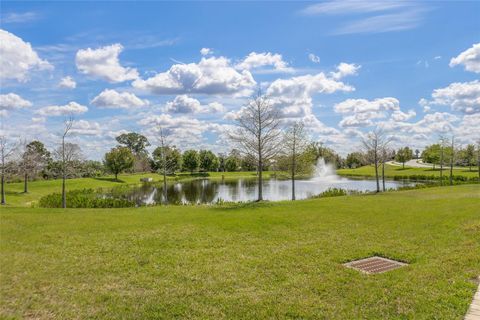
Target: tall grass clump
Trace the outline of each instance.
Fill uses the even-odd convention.
[[[81,190],[74,190],[67,192],[66,197],[67,203],[67,207],[72,208],[111,208],[134,207],[135,203],[129,200],[106,197],[92,189],[83,189]],[[60,193],[54,193],[41,197],[37,206],[48,208],[62,208],[62,198]]]

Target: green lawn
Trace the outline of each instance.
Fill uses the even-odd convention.
[[[23,193],[24,187],[23,182],[6,184],[7,206],[30,206],[41,197],[48,194],[61,192],[62,180],[37,180],[29,183],[29,193]],[[142,177],[150,177],[157,181],[161,181],[164,179],[158,174],[152,173],[146,174],[125,174],[118,177],[119,181],[115,181],[113,176],[109,176],[96,178],[67,179],[67,190],[90,188],[96,189],[99,188],[111,188],[123,184],[139,184]],[[224,175],[225,179],[245,177],[256,177],[256,172],[211,172],[200,175],[192,175],[188,173],[182,173],[178,174],[174,177],[169,177],[170,180],[178,180],[193,179],[202,176],[207,176],[210,178],[221,179]],[[268,178],[272,172],[265,172],[264,176]]]
[[[262,319],[266,318],[317,319],[462,319],[476,289],[474,278],[480,274],[480,189],[478,185],[459,186],[289,202],[252,204],[221,207],[209,206],[177,206],[128,209],[82,209],[0,208],[0,253],[1,275],[0,318],[77,319],[170,319],[174,318],[207,319]],[[382,274],[368,276],[342,266],[342,262],[377,254],[411,263],[408,267]]]
[[[397,166],[385,165],[385,177],[404,176],[417,175],[440,176],[440,171],[437,167],[435,170],[431,168],[417,168],[407,167],[406,166],[404,170],[401,166]],[[368,165],[370,166],[365,166],[354,169],[341,169],[337,170],[337,174],[345,176],[375,176],[374,166]],[[477,168],[473,167],[471,172],[468,168],[462,169],[457,169],[453,170],[453,174],[457,176],[462,176],[469,177],[473,178],[478,177],[478,173]],[[449,173],[449,169],[444,167],[443,175],[448,177]],[[378,173],[381,174],[381,168]]]

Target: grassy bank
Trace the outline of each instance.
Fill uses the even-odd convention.
[[[226,207],[159,207],[128,209],[72,209],[0,208],[1,317],[55,319],[114,318],[145,319],[171,318],[260,319],[264,318],[341,319],[461,319],[466,311],[476,288],[473,279],[480,274],[480,189],[475,185],[458,186],[388,193],[372,196],[351,196],[292,202],[268,203]],[[383,274],[368,276],[342,266],[343,261],[379,254],[411,263],[407,267]]]
[[[385,176],[389,178],[399,177],[418,176],[423,175],[427,176],[440,177],[440,169],[424,168],[417,168],[407,167],[403,168],[398,166],[385,165]],[[337,170],[337,174],[344,176],[374,177],[375,173],[374,166],[368,165],[370,166],[365,166],[354,169],[341,169]],[[469,178],[478,178],[478,171],[476,171],[474,167],[472,172],[467,168],[463,169],[453,169],[453,176],[459,176]],[[443,173],[444,177],[449,175],[449,169],[444,167]],[[378,173],[381,174],[381,169]]]
[[[38,180],[29,182],[29,192],[24,194],[24,183],[8,183],[6,186],[7,206],[30,206],[35,202],[39,200],[42,196],[56,192],[61,192],[62,180]],[[146,174],[123,174],[118,177],[119,181],[115,181],[114,176],[109,176],[94,178],[89,178],[67,179],[67,190],[87,189],[110,188],[121,185],[130,184],[139,184],[141,178],[150,177],[158,182],[163,180],[161,175],[154,173]],[[207,177],[213,179],[221,179],[223,175],[224,179],[237,178],[252,178],[256,177],[256,172],[211,172],[199,174],[181,173],[174,176],[169,176],[168,179],[172,181],[179,180],[195,179],[203,177]],[[265,171],[264,176],[268,178],[273,173]]]

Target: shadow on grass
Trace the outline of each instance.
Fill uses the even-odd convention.
[[[94,177],[93,179],[101,181],[105,181],[119,183],[124,183],[126,182],[120,179],[111,178],[103,177]]]

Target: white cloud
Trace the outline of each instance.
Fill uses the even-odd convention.
[[[213,50],[210,48],[202,48],[200,51],[201,55],[204,56],[211,54],[213,54]]]
[[[443,105],[449,105],[454,110],[467,114],[480,113],[480,80],[475,80],[470,82],[457,83],[453,83],[446,87],[445,88],[435,89],[432,94],[433,99],[432,104]]]
[[[342,62],[336,68],[337,72],[330,72],[331,76],[335,79],[340,79],[346,76],[353,75],[358,75],[358,70],[362,67],[359,65],[346,63]]]
[[[101,125],[97,122],[91,122],[84,120],[79,120],[74,122],[71,132],[72,134],[83,135],[88,135],[90,136],[95,135],[99,135],[103,132],[102,131]]]
[[[61,106],[54,105],[45,107],[38,109],[35,113],[42,116],[54,116],[71,115],[75,115],[82,114],[88,111],[88,107],[84,106],[72,101],[65,105]]]
[[[392,120],[397,121],[405,121],[410,119],[416,116],[416,112],[414,110],[410,110],[407,112],[406,113],[399,110],[397,110],[393,112],[391,116]]]
[[[240,70],[250,70],[267,66],[273,66],[275,71],[286,72],[290,72],[294,70],[288,67],[288,64],[283,60],[282,55],[278,54],[273,54],[269,52],[265,52],[261,53],[251,52],[243,61],[237,64],[236,68]]]
[[[242,96],[250,94],[252,89],[257,84],[250,73],[247,69],[239,72],[232,67],[229,60],[224,57],[213,57],[207,58],[203,57],[199,63],[181,64],[175,64],[167,71],[156,75],[145,80],[138,79],[133,82],[134,88],[145,90],[157,94],[190,94],[194,93],[203,94],[209,94],[232,95]]]
[[[138,98],[135,94],[126,92],[118,92],[115,90],[110,89],[106,89],[103,91],[91,101],[91,104],[101,108],[119,108],[126,109],[146,106],[149,105],[149,101]]]
[[[393,111],[400,110],[399,103],[398,99],[391,97],[387,97],[383,98],[379,98],[371,101],[364,99],[348,99],[342,102],[336,104],[334,107],[335,112],[340,113],[361,113],[370,112],[389,111]]]
[[[354,91],[353,87],[328,77],[323,73],[319,73],[315,75],[306,75],[294,77],[287,79],[278,79],[271,83],[266,92],[270,98],[275,107],[279,109],[284,117],[302,117],[311,114],[312,106],[312,95],[321,93],[330,94],[338,91],[349,92]]]
[[[477,73],[480,73],[480,43],[476,43],[470,48],[461,53],[456,57],[452,58],[449,65],[453,67],[461,64],[465,66],[465,70]]]
[[[173,113],[181,113],[185,114],[194,113],[210,113],[223,112],[224,108],[223,105],[217,102],[213,102],[207,105],[202,105],[197,99],[189,97],[188,95],[180,95],[176,96],[174,100],[166,103],[165,111]]]
[[[312,53],[309,53],[308,56],[309,60],[313,62],[314,63],[319,63],[320,61],[320,57]]]
[[[408,115],[400,111],[399,101],[395,98],[389,97],[384,98],[379,98],[371,101],[364,99],[348,99],[335,105],[334,108],[335,112],[344,114],[343,119],[339,122],[340,127],[365,127],[375,125],[372,120],[385,118],[387,116],[386,112],[394,112],[398,111],[396,114],[397,117],[408,117]]]
[[[23,23],[33,21],[37,19],[38,18],[38,14],[34,12],[25,12],[21,13],[9,12],[11,13],[2,14],[1,18],[1,22],[6,24],[7,23]]]
[[[62,88],[65,88],[72,89],[76,88],[76,83],[72,77],[71,76],[67,76],[63,78],[62,78],[59,83],[58,86]]]
[[[24,99],[18,95],[13,93],[10,93],[6,94],[1,94],[0,97],[0,110],[10,110],[23,108],[27,108],[32,106],[31,102]]]
[[[81,73],[100,78],[113,83],[122,82],[129,80],[134,80],[138,78],[138,71],[134,68],[120,66],[119,55],[123,50],[123,46],[119,43],[95,49],[88,48],[79,50],[76,55],[76,66]]]
[[[24,82],[28,80],[28,75],[29,71],[34,69],[41,70],[50,70],[54,68],[48,61],[40,59],[37,53],[32,48],[31,44],[22,40],[22,39],[7,31],[0,29],[0,79],[14,79],[21,82]]]

